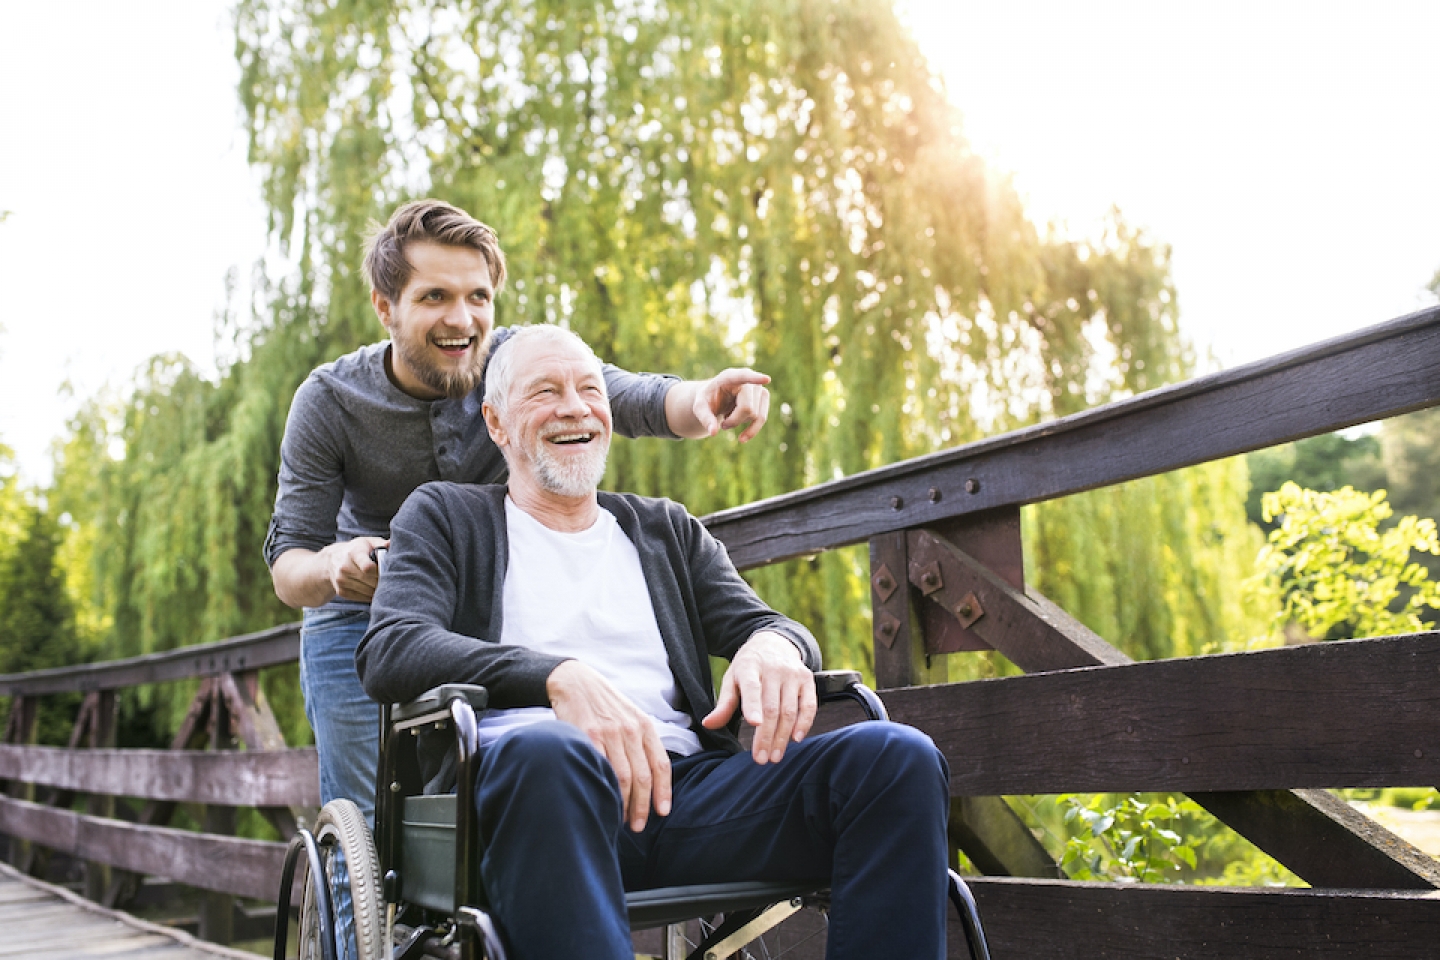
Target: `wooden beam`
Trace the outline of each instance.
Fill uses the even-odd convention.
[[[1129,662],[1128,657],[1042,595],[1007,583],[971,555],[934,532],[921,529],[906,532],[909,581],[951,617],[969,624],[969,631],[1027,672],[1091,665],[1116,665]]]
[[[1306,863],[1305,881],[1320,887],[1363,887],[1429,890],[1440,888],[1440,862],[1364,815],[1343,800],[1322,789],[1245,792],[1194,792],[1190,797],[1242,835],[1265,837],[1266,852],[1283,863]]]
[[[1367,890],[1233,888],[1079,882],[989,877],[966,877],[976,901],[993,958],[1043,958],[1047,960],[1393,960],[1420,960],[1432,957],[1440,937],[1440,895]],[[773,940],[794,950],[784,955],[792,960],[824,960],[827,934],[824,923],[809,909],[784,922]],[[947,958],[971,960],[958,919],[947,905]]]
[[[1047,423],[710,515],[703,522],[726,546],[736,566],[745,569],[860,542],[887,533],[999,508],[1043,501],[1169,471],[1440,404],[1440,309],[1436,307],[1283,355],[1164,388]]]
[[[967,879],[977,902],[994,957],[1043,957],[1047,960],[1330,960],[1415,960],[1433,955],[1440,938],[1440,894],[1407,894],[1389,891],[1314,889],[1271,890],[982,878]],[[949,958],[968,958],[959,924],[952,915],[949,926]]]
[[[81,859],[103,862],[136,873],[160,876],[201,889],[274,902],[286,844],[196,833],[167,827],[151,827],[91,817],[24,801],[0,797],[0,831],[36,842]]]
[[[1414,786],[1440,783],[1440,632],[1060,671],[886,692],[884,696],[893,718],[923,728],[940,746],[952,765],[952,789],[960,795],[1082,792],[1265,790],[1287,788]]]
[[[230,639],[122,660],[34,671],[22,674],[0,675],[0,696],[30,696],[72,691],[111,690],[145,684],[237,673],[297,661],[299,651],[299,623],[293,623]]]
[[[948,541],[956,544],[1002,581],[1019,590],[1024,590],[1024,566],[1020,508],[1008,507],[975,515],[956,518],[936,526],[935,532]],[[921,603],[920,608],[924,628],[926,652],[940,654],[993,649],[991,645],[966,625],[969,618],[961,619],[938,603]]]
[[[1064,873],[1023,821],[1001,796],[958,796],[952,799],[948,828],[951,842],[965,852],[973,864],[986,875],[1059,879],[1064,879]]]

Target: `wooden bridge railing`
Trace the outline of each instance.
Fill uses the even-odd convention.
[[[942,747],[952,766],[952,839],[987,876],[974,882],[996,957],[1377,958],[1429,956],[1440,939],[1440,864],[1348,806],[1326,788],[1440,785],[1440,634],[1327,643],[1295,648],[1136,663],[1024,583],[1019,507],[1440,404],[1440,307],[1261,362],[1204,377],[1045,424],[713,515],[705,520],[743,569],[865,541],[869,543],[876,674],[896,717],[927,731]],[[258,667],[295,658],[293,627],[138,661],[0,679],[0,694],[17,697],[8,743],[23,743],[32,698],[60,690],[86,690],[94,725],[76,727],[93,749],[69,752],[22,746],[0,747],[0,776],[22,790],[89,791],[102,808],[105,794],[152,796],[146,822],[163,823],[165,803],[210,803],[223,833],[226,804],[253,803],[284,824],[291,808],[315,803],[313,754],[283,750],[267,769],[260,750],[279,744],[253,678]],[[1008,794],[1182,790],[1309,883],[1310,889],[1282,890],[1071,882],[1003,799]],[[278,855],[272,845],[192,834],[173,840],[185,853],[158,865],[140,855],[162,828],[113,826],[101,814],[63,814],[26,799],[0,800],[0,832],[130,870],[154,872],[222,892],[269,897]],[[226,743],[225,730],[236,730],[251,750],[221,758],[196,752],[120,758],[106,744],[107,695],[127,684],[185,677],[209,677],[176,748]],[[1028,675],[967,683],[932,683],[944,655],[996,649]],[[199,784],[218,778],[255,787],[212,792]]]
[[[319,804],[317,763],[314,748],[287,749],[259,682],[259,670],[299,659],[298,625],[287,625],[244,637],[126,660],[0,677],[0,695],[11,697],[11,711],[0,749],[0,781],[9,781],[8,796],[0,795],[0,833],[9,837],[10,861],[25,870],[37,870],[52,849],[84,861],[85,895],[109,906],[124,906],[136,892],[141,875],[159,877],[209,892],[199,910],[200,935],[217,942],[230,943],[236,935],[234,897],[275,900],[285,844],[234,837],[237,807],[256,807],[284,838],[294,834],[298,817]],[[202,681],[170,750],[115,749],[116,692],[137,685],[193,679]],[[52,693],[84,692],[85,697],[67,749],[33,745],[39,698]],[[198,804],[204,809],[202,833],[168,826],[179,804]],[[117,807],[116,797],[144,801],[139,812]],[[86,814],[70,810],[77,794],[88,794]]]

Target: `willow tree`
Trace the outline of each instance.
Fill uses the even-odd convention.
[[[122,396],[94,399],[72,425],[51,492],[94,562],[86,621],[107,627],[115,654],[150,651],[260,628],[292,615],[275,601],[260,555],[289,397],[312,366],[382,335],[358,269],[366,226],[414,195],[439,195],[497,227],[511,262],[511,284],[498,303],[500,323],[564,322],[623,366],[696,375],[743,363],[774,375],[772,421],[752,443],[617,443],[607,485],[677,498],[701,515],[1072,411],[1188,375],[1191,363],[1178,333],[1166,251],[1115,218],[1105,233],[1083,242],[1037,233],[1012,188],[968,148],[955,107],[884,0],[692,0],[680,6],[657,0],[455,0],[242,0],[235,15],[242,101],[274,235],[298,267],[281,286],[262,289],[257,316],[229,326],[238,359],[210,382],[179,358],[157,358]],[[1127,487],[1032,513],[1028,535],[1043,589],[1073,596],[1081,617],[1155,643],[1226,587],[1226,550],[1202,548],[1233,525],[1227,499],[1244,480],[1221,467],[1137,493]],[[816,626],[831,661],[864,665],[869,636],[864,558],[852,549],[755,573],[769,600]],[[1130,616],[1120,586],[1152,568],[1128,539],[1156,533],[1171,558],[1158,616]],[[1194,630],[1208,644],[1217,634],[1208,621]]]
[[[276,232],[296,244],[318,319],[349,331],[372,330],[355,266],[364,223],[405,197],[425,193],[447,198],[497,226],[511,261],[511,287],[499,304],[501,323],[568,323],[607,357],[630,367],[700,374],[734,363],[749,363],[774,375],[774,420],[753,444],[621,444],[607,481],[614,486],[677,497],[699,513],[802,487],[1173,380],[1187,373],[1163,253],[1117,220],[1109,233],[1084,244],[1037,235],[1008,181],[989,172],[963,139],[958,112],[885,1],[855,0],[637,2],[532,0],[472,2],[245,0],[236,18],[243,98]],[[820,626],[832,652],[854,661],[867,644],[858,556],[843,552],[755,576],[769,598]]]

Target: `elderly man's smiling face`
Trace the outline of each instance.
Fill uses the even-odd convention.
[[[612,428],[611,414],[602,370],[595,357],[576,343],[563,339],[530,339],[506,345],[513,374],[502,412],[486,406],[486,420],[493,438],[508,458],[512,494],[540,491],[563,498],[592,498],[604,473]]]

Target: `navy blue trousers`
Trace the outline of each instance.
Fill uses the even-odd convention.
[[[948,765],[928,737],[908,726],[866,721],[789,746],[781,763],[758,766],[748,754],[703,753],[673,761],[673,803],[669,817],[653,816],[639,835],[623,824],[619,788],[609,764],[576,727],[553,720],[515,730],[482,750],[477,795],[482,851],[482,879],[497,923],[515,960],[634,960],[623,891],[692,883],[829,878],[832,894],[827,953],[828,960],[941,960],[945,955]]]

